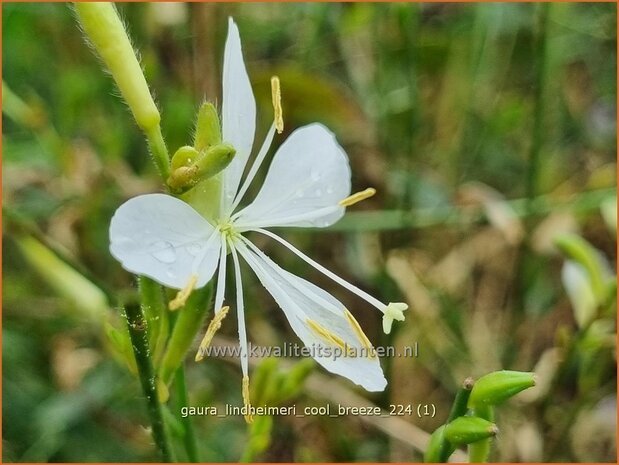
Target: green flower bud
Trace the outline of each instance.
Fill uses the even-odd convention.
[[[524,390],[535,385],[535,373],[502,370],[490,373],[481,377],[475,382],[468,401],[468,407],[474,409],[479,407],[496,405]]]
[[[441,463],[446,462],[451,454],[455,451],[455,447],[445,439],[444,433],[445,431],[446,425],[442,425],[434,431],[431,436],[424,456],[424,463]]]
[[[233,159],[236,152],[234,148],[229,144],[224,143],[209,147],[205,152],[199,153],[194,149],[190,147],[183,147],[177,151],[173,158],[173,164],[177,167],[172,172],[167,181],[168,185],[173,192],[182,193],[193,187],[202,181],[213,177],[225,169]],[[191,165],[185,165],[182,163],[188,163],[192,161]]]
[[[200,180],[209,178],[224,170],[232,161],[236,153],[236,151],[232,145],[225,143],[221,143],[208,148],[203,156],[197,160],[194,166],[198,167],[197,175]]]
[[[204,102],[200,108],[198,113],[194,143],[196,150],[201,151],[211,146],[216,145],[221,143],[221,132],[219,118],[217,111],[214,105],[209,102]]]
[[[498,427],[493,423],[478,417],[470,416],[459,417],[445,426],[444,437],[450,442],[455,445],[460,445],[469,444],[496,436],[498,433]]]
[[[188,167],[195,163],[200,157],[200,153],[194,148],[190,146],[183,146],[176,151],[172,158],[171,163],[171,167],[172,171],[176,170],[182,167]]]
[[[144,76],[126,32],[113,3],[103,2],[75,2],[74,6],[79,21],[86,35],[112,74],[123,96],[130,108],[138,125],[146,132],[153,130],[160,123],[160,114],[153,100]]]

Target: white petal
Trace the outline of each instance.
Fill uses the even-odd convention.
[[[112,218],[109,233],[111,254],[120,261],[124,269],[136,274],[147,276],[168,287],[181,289],[185,287],[194,273],[198,276],[196,287],[202,287],[210,280],[217,266],[220,246],[219,235],[211,225],[190,206],[184,202],[171,196],[160,194],[150,194],[132,198],[119,207]]]
[[[356,332],[353,326],[346,316],[344,305],[325,291],[305,280],[282,269],[256,248],[249,249],[243,244],[239,244],[238,250],[254,271],[263,285],[271,294],[282,309],[296,334],[313,353],[314,359],[329,371],[347,378],[369,391],[382,391],[387,384],[377,356],[369,357],[367,347]],[[308,319],[326,329],[343,341],[347,347],[363,355],[354,357],[350,356],[333,357],[333,352],[339,348],[335,345],[326,342],[308,325]],[[326,349],[331,350],[331,355],[327,354]],[[322,347],[322,354],[317,350]]]
[[[252,203],[239,213],[236,223],[241,227],[296,226],[326,227],[339,220],[344,213],[344,208],[337,203],[350,195],[351,183],[351,174],[347,156],[330,131],[321,124],[312,124],[294,131],[275,154],[262,188]]]
[[[230,164],[224,171],[224,211],[227,211],[237,191],[241,177],[252,149],[255,132],[256,120],[256,104],[243,59],[238,28],[230,17],[224,56],[223,82],[222,121],[222,133],[224,141],[232,144],[236,150],[236,155]]]

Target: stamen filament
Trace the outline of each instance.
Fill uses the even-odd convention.
[[[279,78],[276,76],[271,77],[271,83],[272,101],[274,109],[274,113],[275,127],[280,135],[283,131],[284,127],[283,118],[283,113],[281,103],[281,91]]]
[[[269,236],[286,247],[296,255],[325,275],[378,309],[379,310],[384,313],[386,305],[381,302],[364,291],[351,284],[327,269],[297,249],[279,236],[261,228],[255,228],[250,230]]]
[[[221,235],[221,249],[218,274],[214,308],[218,311],[218,309],[221,309],[223,304],[225,292],[226,265],[227,259],[227,244],[224,235]]]
[[[179,291],[174,299],[169,302],[169,309],[173,311],[178,309],[184,306],[187,300],[191,294],[197,282],[198,277],[196,274],[192,274],[187,284],[183,289]]]
[[[236,285],[236,299],[238,326],[239,340],[241,351],[240,355],[241,361],[241,366],[243,374],[243,399],[248,411],[245,419],[247,423],[253,422],[253,417],[249,411],[250,404],[249,395],[248,356],[247,338],[244,314],[244,306],[240,268],[237,251],[231,242],[230,247],[233,260]]]
[[[266,136],[262,146],[255,159],[241,187],[235,197],[231,207],[227,213],[230,214],[236,209],[246,192],[259,169],[271,145],[274,135],[276,127],[275,121],[270,128]]]
[[[310,288],[304,291],[307,297],[311,299],[316,304],[336,315],[340,315],[340,309],[336,306],[318,294],[314,292]],[[244,236],[240,236],[245,245],[258,256],[264,256],[263,252]],[[297,287],[297,283],[287,273],[281,276],[293,287]],[[273,271],[278,272],[276,268],[267,261],[266,264],[270,266]]]
[[[204,358],[206,354],[206,350],[210,345],[215,334],[220,328],[223,320],[226,316],[229,310],[229,306],[225,306],[215,313],[215,315],[207,328],[206,332],[201,342],[198,350],[195,357],[195,361],[198,362]]]
[[[337,210],[343,208],[339,205],[332,205],[308,212],[281,218],[270,219],[262,223],[259,222],[243,225],[242,220],[237,224],[237,229],[242,232],[246,228],[250,230],[263,227],[275,227],[289,224],[293,222],[306,221],[311,221],[337,211]],[[232,218],[233,221],[240,218],[243,210],[236,214]]]
[[[348,207],[373,196],[376,194],[376,189],[372,188],[368,188],[364,190],[356,193],[355,193],[344,199],[339,202],[339,205],[346,207]]]

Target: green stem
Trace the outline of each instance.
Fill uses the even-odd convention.
[[[167,339],[169,323],[168,318],[168,311],[164,299],[162,286],[151,279],[144,276],[139,276],[138,283],[142,307],[149,329],[149,342],[152,355],[153,365],[157,368],[161,360]]]
[[[189,463],[200,463],[199,455],[195,433],[193,426],[192,421],[190,416],[179,416],[180,421],[184,427],[184,433],[183,440]],[[175,376],[175,382],[177,402],[177,412],[180,412],[181,407],[188,406],[188,395],[185,376],[185,370],[182,364],[177,370]]]
[[[147,401],[148,412],[152,428],[152,432],[153,438],[163,461],[168,463],[174,461],[172,452],[169,443],[157,391],[157,386],[155,380],[155,373],[151,362],[147,331],[147,324],[139,304],[133,303],[129,303],[125,305],[125,312],[130,336],[137,366],[142,389]]]
[[[492,438],[488,438],[469,444],[468,448],[469,460],[470,463],[487,463],[490,454],[492,442]],[[474,415],[489,421],[494,422],[494,409],[490,406],[478,406],[473,412]]]
[[[529,163],[527,173],[527,197],[531,200],[537,195],[538,185],[538,177],[540,161],[540,153],[543,141],[543,135],[545,128],[543,119],[544,109],[544,93],[547,58],[547,27],[550,4],[544,2],[537,5],[539,9],[538,17],[539,25],[536,52],[536,69],[534,93],[534,101],[532,137],[529,155]]]
[[[457,418],[466,414],[467,410],[467,405],[474,382],[473,378],[467,378],[462,384],[455,396],[454,401],[447,420],[446,425]],[[449,458],[456,448],[443,438],[439,446],[438,459],[439,462],[447,462]]]
[[[170,157],[159,125],[155,125],[152,129],[145,131],[145,134],[151,155],[160,174],[165,184],[170,175]]]

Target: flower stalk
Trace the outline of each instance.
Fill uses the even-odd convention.
[[[179,415],[179,420],[183,427],[183,442],[187,456],[188,461],[192,463],[200,463],[197,443],[192,421],[191,417]],[[184,365],[182,365],[176,370],[175,379],[175,388],[176,394],[177,412],[180,412],[182,407],[189,405]]]
[[[141,385],[147,401],[148,413],[151,424],[153,438],[163,461],[168,463],[174,461],[173,454],[169,444],[168,436],[163,418],[162,409],[159,398],[154,369],[151,360],[148,338],[148,326],[140,305],[133,303],[129,303],[124,306],[130,336],[133,347]]]

